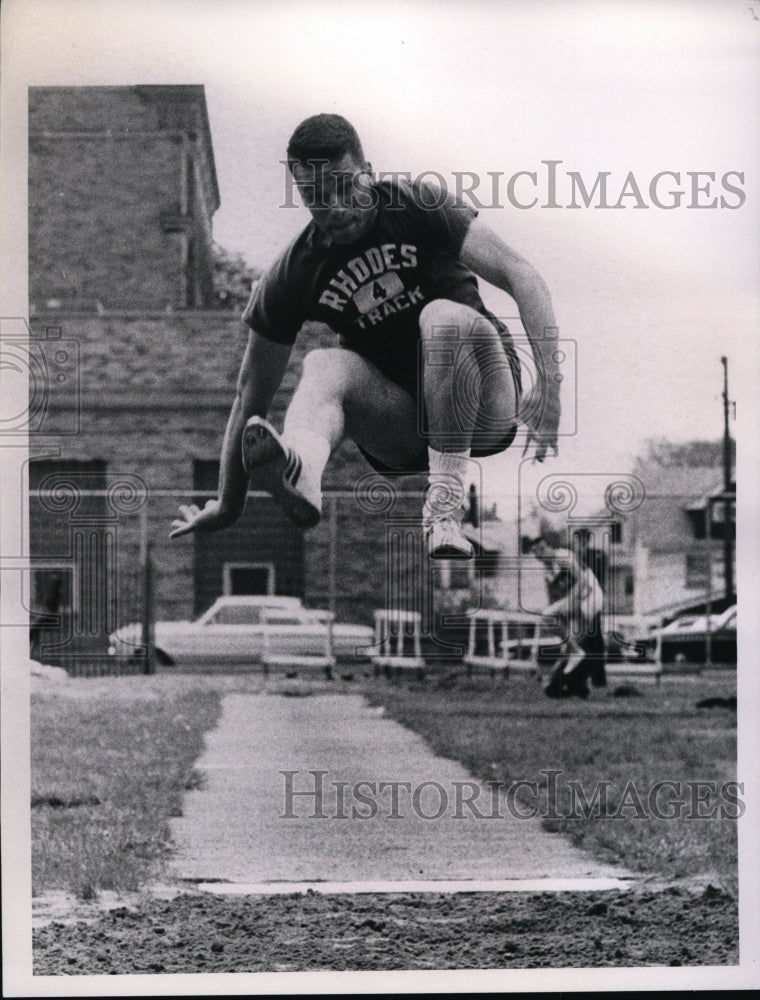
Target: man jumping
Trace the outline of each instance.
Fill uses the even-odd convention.
[[[537,461],[556,447],[560,410],[556,355],[556,327],[549,292],[538,273],[476,217],[475,211],[438,190],[418,183],[375,181],[355,129],[340,115],[322,114],[300,123],[286,150],[289,169],[312,221],[276,260],[254,290],[243,317],[251,331],[222,448],[218,497],[202,507],[183,505],[170,537],[228,527],[242,515],[249,486],[270,492],[295,524],[306,529],[320,521],[322,474],[331,453],[345,436],[354,440],[371,466],[381,473],[428,472],[429,485],[423,509],[423,525],[431,557],[468,558],[474,551],[458,525],[469,459],[495,454],[510,446],[521,418],[527,422]],[[518,416],[521,399],[520,366],[508,330],[483,306],[476,275],[513,296],[535,357],[539,381],[531,405]],[[337,347],[311,350],[305,357],[303,375],[287,411],[281,436],[266,419],[300,328],[309,320],[326,324],[338,335]]]

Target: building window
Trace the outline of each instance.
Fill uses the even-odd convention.
[[[712,540],[723,540],[725,536],[725,522],[726,504],[722,501],[713,499],[711,505],[710,536]],[[735,539],[736,535],[735,512],[735,503],[729,503],[729,510],[728,532],[731,539]]]
[[[70,495],[75,506],[76,517],[88,516],[103,517],[106,509],[105,491],[107,484],[107,463],[101,460],[47,459],[32,458],[29,463],[29,490],[60,491]],[[47,543],[41,541],[42,537],[47,538],[49,533],[68,538],[69,526],[68,518],[62,518],[51,511],[50,504],[35,497],[30,503],[30,512],[33,518],[37,537],[32,537],[32,554],[41,554]],[[104,495],[92,496],[94,491],[99,491]],[[37,540],[41,547],[37,547]]]
[[[198,291],[197,274],[196,247],[194,238],[190,236],[187,240],[185,277],[186,299],[185,304],[187,308],[192,309],[196,308],[198,304]]]
[[[695,540],[704,540],[706,537],[705,514],[705,510],[688,510],[687,515],[690,522],[692,531],[692,535]]]
[[[241,595],[276,594],[275,568],[273,563],[225,563],[223,569],[223,595]]]
[[[32,490],[41,488],[43,483],[47,480],[45,488],[50,488],[50,482],[55,486],[62,480],[72,477],[82,489],[106,489],[106,462],[101,460],[54,459],[31,458],[29,465],[29,486]]]
[[[710,539],[716,541],[724,539],[725,503],[717,497],[712,497],[708,504],[703,502],[701,506],[685,511],[692,527],[693,537],[698,540],[704,540],[707,536],[707,529],[708,507],[710,516],[709,533]],[[733,539],[736,535],[735,514],[735,502],[731,502],[729,509],[729,537]]]
[[[692,589],[705,589],[710,583],[710,562],[709,553],[686,553],[686,576],[685,587]]]
[[[212,491],[216,493],[218,486],[219,479],[220,463],[218,459],[195,459],[193,465],[193,489],[197,491]]]
[[[196,193],[196,187],[195,166],[193,157],[188,155],[185,159],[185,187],[184,198],[185,202],[184,209],[184,214],[194,217],[195,213]]]
[[[108,633],[119,623],[119,612],[130,604],[128,595],[117,587],[117,564],[113,550],[114,530],[106,503],[107,467],[104,461],[90,460],[32,458],[29,464],[29,552],[32,562],[30,581],[30,643],[33,657],[54,665],[70,662],[75,656],[106,653]],[[62,509],[56,509],[56,498],[65,502]],[[36,490],[45,491],[42,497],[33,495]],[[121,575],[123,585],[128,573],[124,570]]]

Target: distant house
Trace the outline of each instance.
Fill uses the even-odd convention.
[[[571,518],[556,531],[558,544],[568,545],[595,572],[605,591],[605,613],[618,616],[662,615],[709,601],[718,609],[725,600],[724,551],[725,507],[721,473],[713,467],[662,466],[654,464],[635,470],[644,490],[641,504],[626,512],[606,510],[585,519]],[[539,611],[547,602],[540,564],[528,556],[520,554],[521,540],[518,522],[508,523],[488,514],[480,521],[469,512],[464,530],[476,548],[476,558],[469,564],[452,564],[442,570],[441,581],[451,605],[490,606],[513,610]],[[735,502],[731,499],[728,532],[735,538]]]
[[[613,539],[608,594],[619,614],[664,614],[711,598],[719,600],[725,596],[724,558],[725,506],[721,473],[713,467],[673,467],[653,465],[636,471],[646,487],[646,496],[640,507],[621,518]],[[731,501],[728,529],[731,538],[735,538],[735,501]],[[735,482],[730,487],[735,493]]]

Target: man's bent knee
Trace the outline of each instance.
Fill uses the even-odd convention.
[[[470,335],[474,325],[485,318],[470,306],[447,299],[435,299],[428,303],[421,311],[419,320],[421,333],[424,339],[441,338],[462,338]]]
[[[332,374],[343,369],[346,352],[340,348],[315,348],[305,355],[303,363],[303,373],[310,376],[326,374]]]
[[[304,359],[301,383],[313,391],[319,391],[333,398],[339,397],[345,409],[358,400],[360,407],[368,397],[381,395],[392,389],[400,393],[402,390],[390,383],[371,362],[354,352],[339,347],[337,348],[317,348],[309,352]]]
[[[353,353],[342,348],[315,348],[304,356],[302,382],[323,384],[337,391],[344,390],[363,376],[362,359]]]

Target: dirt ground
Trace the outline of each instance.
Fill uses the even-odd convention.
[[[667,882],[644,878],[630,889],[603,892],[327,895],[311,892],[274,896],[224,896],[202,892],[190,883],[161,886],[140,895],[114,897],[104,892],[99,902],[78,902],[60,893],[34,900],[33,967],[35,975],[218,973],[566,968],[614,968],[735,966],[739,961],[737,886],[713,874],[687,880]]]
[[[171,898],[142,897],[104,912],[80,910],[78,920],[49,918],[34,931],[34,974],[45,975],[334,971],[498,969],[734,965],[739,962],[737,905],[732,893],[719,885],[703,884],[644,885],[621,891],[578,893],[504,893],[462,894],[322,895],[312,892],[278,896],[216,896],[195,890]]]

